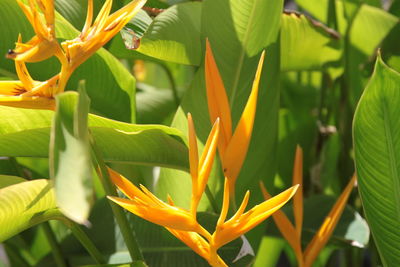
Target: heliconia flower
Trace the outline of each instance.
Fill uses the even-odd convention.
[[[112,4],[112,0],[106,0],[95,21],[92,24],[93,16],[93,0],[88,0],[88,9],[85,24],[81,33],[78,37],[73,40],[64,41],[61,45],[65,52],[68,63],[68,67],[63,67],[60,80],[61,88],[64,84],[64,80],[67,80],[71,74],[75,69],[92,55],[100,48],[115,36],[130,20],[141,8],[145,4],[147,0],[134,0],[114,13],[110,15]]]
[[[294,250],[299,267],[311,267],[319,253],[325,246],[332,234],[339,220],[347,202],[349,196],[356,181],[356,176],[354,175],[338,199],[316,234],[308,245],[305,251],[302,250],[301,243],[301,235],[303,219],[303,202],[302,187],[293,198],[293,205],[295,221],[295,227],[290,221],[284,212],[280,210],[276,211],[272,216],[278,228],[289,244]],[[302,184],[302,149],[298,146],[296,150],[296,154],[293,173],[293,184],[298,183]],[[265,199],[270,199],[270,196],[262,182],[260,182],[260,186]]]
[[[61,52],[61,48],[57,41],[55,34],[54,13],[54,0],[29,0],[29,6],[24,4],[21,0],[17,0],[18,3],[34,30],[35,34],[27,43],[22,43],[20,36],[18,39],[15,49],[8,51],[7,57],[15,60],[29,62],[36,62],[41,61]],[[44,16],[44,21],[38,10],[39,9],[41,10]]]
[[[57,85],[58,75],[56,75],[52,78],[44,82],[41,82],[33,80],[26,67],[24,62],[20,61],[15,61],[16,70],[19,80],[20,81],[0,81],[0,104],[8,106],[36,109],[49,109],[54,110],[55,106],[55,101],[52,94],[53,90]]]
[[[211,247],[217,249],[241,236],[258,225],[282,207],[286,202],[290,200],[297,191],[298,185],[296,185],[252,208],[246,212],[245,211],[250,195],[249,191],[247,191],[243,200],[239,208],[233,216],[229,220],[225,221],[229,206],[229,199],[228,182],[226,178],[225,183],[223,202],[223,206],[220,217],[217,223],[216,229],[212,237]]]
[[[234,190],[236,181],[246,156],[252,133],[256,109],[259,84],[263,64],[265,55],[265,50],[261,55],[250,95],[235,130],[232,135],[232,126],[231,111],[228,99],[224,85],[217,66],[208,40],[207,39],[206,43],[205,76],[207,92],[208,107],[211,121],[215,121],[218,116],[221,120],[221,136],[218,147],[225,176],[228,178],[229,187],[231,197],[234,197]]]

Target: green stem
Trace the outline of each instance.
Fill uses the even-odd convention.
[[[211,191],[208,185],[206,185],[205,192],[208,199],[214,212],[214,213],[219,214],[220,212],[219,208],[215,199],[212,192]]]
[[[131,228],[128,221],[123,209],[117,205],[111,202],[111,207],[117,223],[119,226],[127,247],[132,260],[145,261],[136,238],[135,232]],[[89,135],[91,145],[92,149],[92,158],[94,162],[95,167],[102,184],[107,195],[112,196],[118,196],[115,188],[110,179],[108,171],[106,166],[103,160],[101,153],[98,149],[92,136],[93,135]]]
[[[53,231],[50,226],[48,222],[45,222],[41,224],[41,225],[48,242],[51,248],[51,251],[55,260],[57,266],[60,267],[66,267],[68,266],[63,256],[62,250],[61,249],[55,236]]]
[[[69,227],[74,235],[84,247],[95,261],[97,265],[98,264],[105,264],[106,262],[103,256],[97,248],[92,241],[87,235],[81,228],[80,226],[75,223],[71,222],[69,225]]]

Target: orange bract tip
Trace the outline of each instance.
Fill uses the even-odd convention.
[[[207,38],[206,43],[205,72],[205,76],[207,93],[208,108],[210,116],[210,120],[213,122],[219,117],[221,120],[221,137],[219,143],[219,147],[221,155],[222,154],[230,140],[232,132],[231,112],[228,99],[225,88],[212,52],[210,44]]]
[[[222,156],[223,165],[226,176],[230,179],[232,184],[235,184],[237,178],[239,174],[241,168],[246,157],[247,152],[250,142],[252,134],[256,111],[258,95],[259,83],[261,75],[264,58],[265,53],[263,52],[260,59],[255,77],[253,84],[252,90],[249,97],[246,105],[237,126],[233,135],[225,151]]]
[[[331,236],[342,214],[348,199],[356,181],[356,175],[353,176],[329,213],[326,217],[323,223],[305,250],[304,255],[305,266],[311,266],[320,252],[326,244]]]

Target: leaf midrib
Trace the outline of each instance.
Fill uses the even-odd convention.
[[[252,8],[248,22],[247,22],[245,34],[243,40],[243,44],[242,44],[238,62],[238,66],[235,72],[233,84],[232,88],[232,92],[230,98],[231,108],[233,108],[234,107],[235,97],[237,93],[238,83],[239,83],[240,75],[243,65],[244,58],[245,52],[245,48],[248,42],[250,30],[249,29],[249,25],[251,25],[255,16],[254,17],[255,8],[260,0],[254,0]]]

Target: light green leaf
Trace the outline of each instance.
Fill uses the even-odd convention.
[[[181,169],[187,169],[188,164],[187,149],[183,141],[183,135],[179,130],[161,125],[138,125],[120,122],[89,114],[89,127],[96,140],[97,145],[101,150],[106,161],[128,162],[139,164],[163,166]],[[0,146],[1,156],[13,156],[48,157],[51,121],[54,113],[50,111],[34,110],[22,109],[0,106]],[[77,97],[77,93],[72,92],[68,93]]]
[[[366,217],[370,227],[384,266],[395,266],[400,265],[400,205],[400,130],[398,120],[400,113],[400,92],[399,88],[400,80],[400,74],[392,70],[384,64],[378,56],[373,75],[360,100],[354,117],[353,132],[355,155],[355,161],[360,193]]]
[[[14,235],[28,228],[41,222],[53,219],[63,219],[62,215],[56,206],[53,187],[49,181],[44,179],[34,180],[19,183],[6,187],[0,189],[0,203],[2,203],[0,207],[0,242],[5,240]]]
[[[93,201],[92,168],[89,146],[88,129],[88,125],[89,100],[84,89],[80,90],[78,102],[74,93],[70,92],[61,94],[56,97],[57,107],[51,132],[50,155],[50,175],[54,183],[57,205],[60,209],[68,218],[81,224],[87,223],[91,205]]]
[[[199,65],[202,59],[200,35],[200,21],[202,8],[202,4],[197,2],[190,2],[175,5],[167,9],[156,17],[143,36],[139,47],[137,51],[145,55],[162,60],[183,64],[194,65]]]
[[[281,38],[281,69],[285,71],[292,70],[313,70],[320,69],[339,60],[341,56],[341,44],[339,40],[340,36],[339,34],[316,21],[309,18],[302,14],[294,13],[285,13],[282,15]]]
[[[0,175],[0,189],[14,184],[20,183],[26,181],[25,179],[15,176],[4,175]]]

